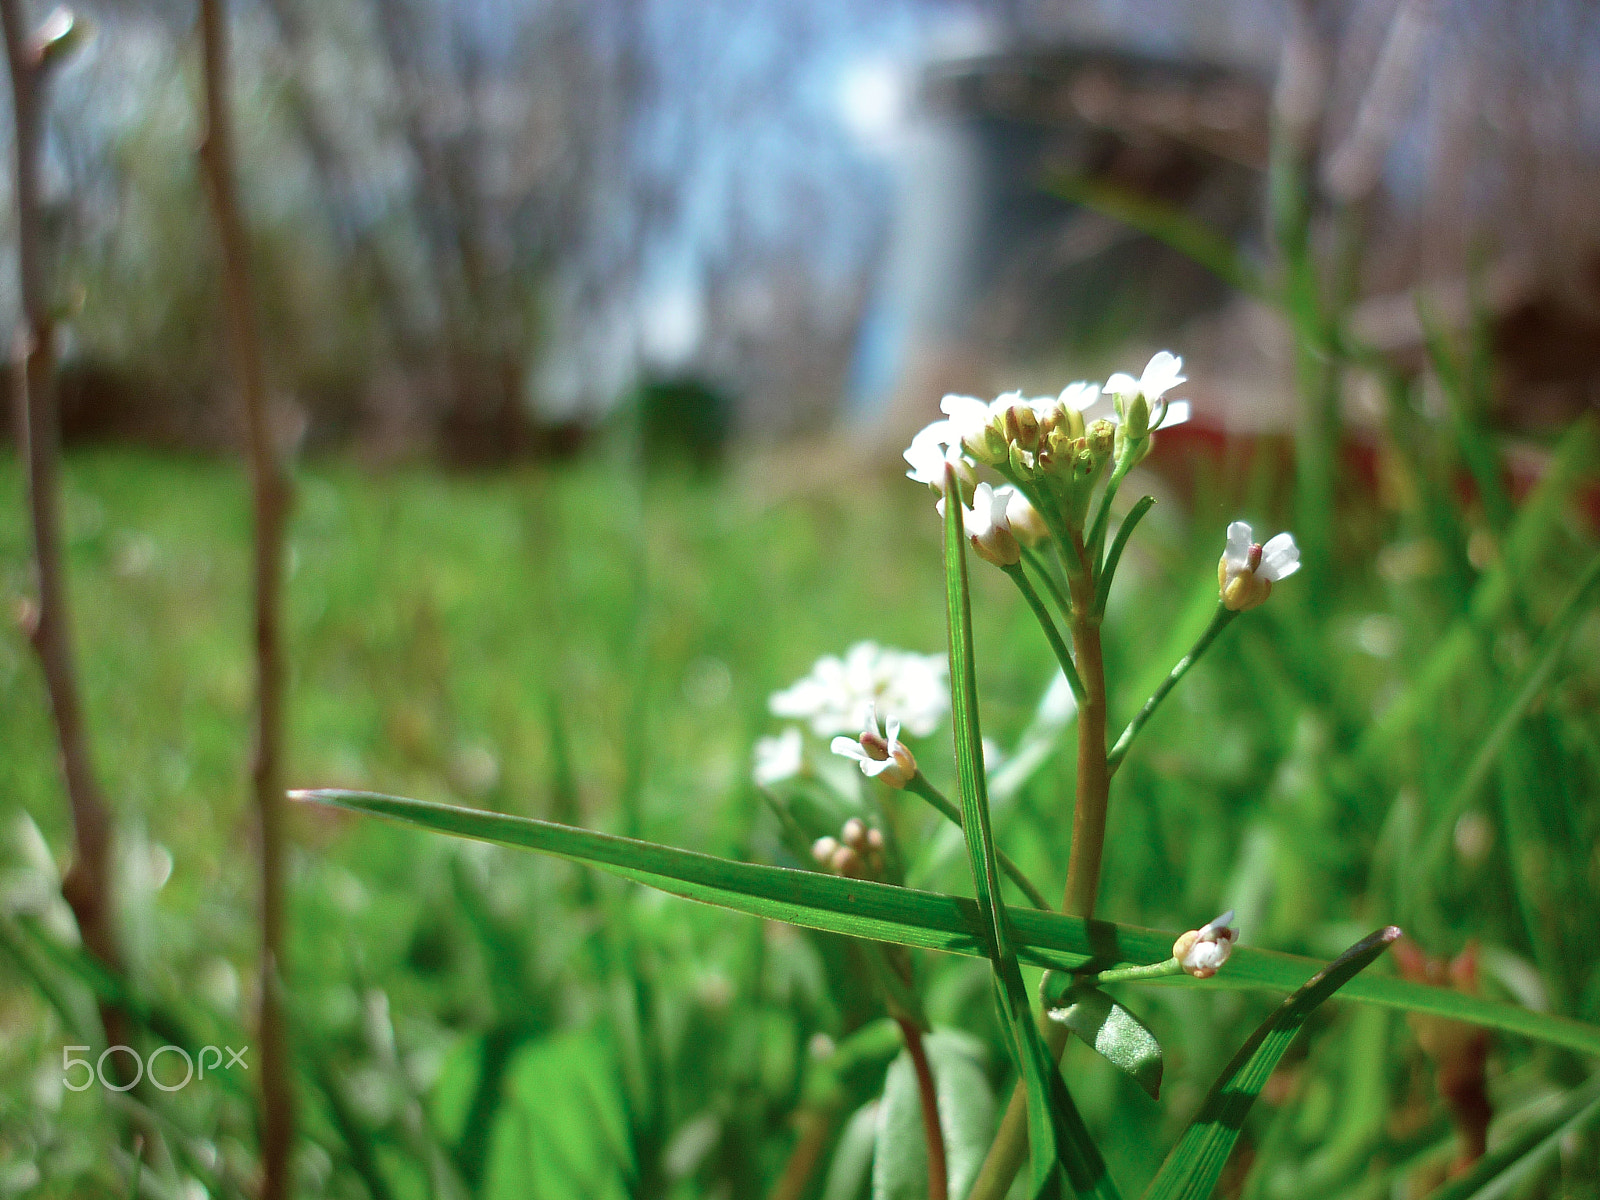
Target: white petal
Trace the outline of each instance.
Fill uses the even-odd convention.
[[[844,736],[837,736],[830,742],[830,749],[832,753],[864,763],[871,760],[857,739]]]
[[[1139,383],[1139,389],[1149,401],[1153,402],[1187,378],[1181,374],[1182,359],[1167,351],[1162,351],[1154,355],[1147,365]]]
[[[1105,382],[1103,390],[1105,394],[1131,396],[1139,391],[1142,382],[1125,373],[1118,372],[1114,374]]]
[[[901,729],[901,722],[897,717],[892,717],[887,720],[886,735],[886,739],[891,745],[897,741],[899,733]]]
[[[1252,531],[1249,523],[1237,521],[1230,524],[1227,529],[1227,541],[1224,557],[1231,568],[1243,568],[1247,563],[1249,550],[1252,543]]]
[[[1058,402],[1082,413],[1099,400],[1102,390],[1099,384],[1080,381],[1068,385],[1060,394]]]
[[[1159,428],[1170,428],[1188,422],[1191,418],[1192,412],[1190,402],[1186,400],[1178,400],[1170,403],[1166,406],[1165,414],[1159,424]]]
[[[1235,911],[1231,909],[1210,921],[1197,932],[1203,937],[1216,934],[1217,931],[1228,928],[1235,915]]]
[[[1284,532],[1275,536],[1267,542],[1263,548],[1261,564],[1257,572],[1258,576],[1275,582],[1293,574],[1300,568],[1300,555],[1299,550],[1291,534]]]

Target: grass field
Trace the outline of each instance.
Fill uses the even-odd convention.
[[[946,646],[938,525],[927,493],[894,473],[775,484],[776,462],[744,462],[724,478],[635,480],[601,459],[480,477],[314,463],[299,470],[289,589],[292,785],[359,787],[561,820],[738,858],[794,864],[748,772],[753,741],[776,728],[766,696],[863,637],[932,654]],[[1239,621],[1152,724],[1115,784],[1100,912],[1109,919],[1182,930],[1234,906],[1249,943],[1327,957],[1379,924],[1398,921],[1434,956],[1477,944],[1483,992],[1600,1021],[1594,930],[1600,929],[1600,622],[1582,612],[1532,704],[1512,711],[1521,683],[1545,660],[1546,632],[1595,550],[1595,535],[1569,502],[1594,440],[1580,427],[1506,526],[1406,481],[1348,495],[1331,576],[1286,580],[1269,605]],[[560,863],[301,810],[292,833],[293,1014],[305,1062],[301,1095],[310,1142],[299,1165],[305,1195],[760,1195],[792,1151],[816,1039],[842,1037],[876,1012],[834,939],[668,899]],[[248,1025],[255,931],[245,764],[252,680],[247,638],[247,509],[242,473],[227,463],[98,450],[69,459],[64,507],[80,660],[99,772],[121,824],[120,907],[132,978],[218,1035]],[[1410,1024],[1385,1010],[1333,1007],[1318,1038],[1285,1068],[1248,1129],[1252,1196],[1377,1196],[1449,1158],[1453,1126]],[[1191,496],[1159,495],[1119,578],[1105,632],[1115,730],[1188,647],[1216,604],[1215,563],[1229,518],[1279,528],[1287,489],[1270,456],[1207,465]],[[110,1143],[127,1110],[101,1091],[63,1091],[59,1049],[73,1032],[13,955],[0,955],[0,1195],[88,1196],[126,1187]],[[1273,998],[1244,992],[1157,989],[1140,995],[1169,1060],[1159,1106],[1087,1052],[1068,1059],[1075,1095],[1129,1188],[1148,1179],[1214,1074]],[[49,914],[50,864],[28,848],[35,827],[59,865],[69,840],[41,681],[22,634],[9,621],[0,633],[0,815],[6,837],[5,912]],[[985,733],[1011,747],[1055,670],[1037,626],[998,571],[974,573]],[[231,1195],[248,1175],[248,1111],[227,1087],[193,1089],[176,1098],[173,1175]],[[1071,818],[1071,752],[1034,773],[1000,818],[999,839],[1049,895],[1060,894]],[[922,956],[931,1018],[976,1033],[997,1095],[1006,1060],[982,962]],[[1491,1059],[1490,1097],[1511,1128],[1585,1073],[1576,1055],[1503,1039]],[[30,591],[28,549],[16,460],[2,459],[0,481],[0,594],[10,607]],[[1575,1197],[1597,1178],[1592,1140],[1533,1179]],[[964,861],[918,851],[919,886],[970,892]],[[880,1090],[883,1064],[841,1085],[831,1111],[841,1121]],[[952,775],[948,724],[916,746],[925,771],[943,785]],[[938,822],[904,803],[893,812],[907,846],[929,847]],[[1509,710],[1510,729],[1487,766],[1479,752]]]

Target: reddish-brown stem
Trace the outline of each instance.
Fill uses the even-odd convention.
[[[1072,601],[1071,630],[1079,674],[1085,688],[1078,712],[1078,755],[1072,841],[1069,856],[1064,911],[1070,915],[1087,918],[1093,915],[1099,882],[1108,804],[1109,774],[1106,753],[1107,702],[1099,623],[1094,613],[1095,581],[1086,571],[1073,571],[1068,578]]]
[[[218,228],[224,277],[224,307],[238,385],[243,397],[254,517],[254,639],[257,680],[252,786],[260,828],[261,947],[258,1039],[262,1096],[262,1200],[287,1200],[294,1117],[282,996],[284,973],[284,855],[286,803],[283,782],[283,718],[285,674],[281,619],[285,527],[290,503],[289,487],[279,465],[269,417],[264,368],[250,284],[248,249],[236,190],[229,101],[228,30],[222,0],[199,0],[205,99],[205,136],[201,149],[202,167]]]
[[[936,1086],[931,1067],[926,1052],[922,1032],[915,1022],[903,1017],[897,1017],[917,1080],[927,1147],[929,1190],[929,1200],[948,1200],[948,1181],[946,1151],[939,1115]]]
[[[14,382],[19,447],[25,462],[39,602],[24,618],[43,673],[53,718],[74,835],[74,857],[61,889],[74,913],[86,947],[107,966],[117,970],[119,963],[111,904],[111,818],[96,779],[74,661],[67,582],[62,557],[59,506],[59,423],[55,387],[54,327],[42,254],[39,188],[39,161],[49,67],[40,44],[26,27],[19,0],[0,0],[0,13],[11,80],[15,122],[14,157],[22,318],[16,342]],[[101,1008],[111,1042],[122,1040],[120,1014]]]
[[[832,1110],[823,1108],[804,1108],[797,1114],[798,1138],[783,1171],[769,1195],[767,1200],[799,1200],[809,1193],[812,1179],[822,1160],[834,1123]]]

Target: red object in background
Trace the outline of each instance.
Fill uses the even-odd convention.
[[[1462,1145],[1450,1173],[1457,1176],[1484,1155],[1493,1110],[1487,1094],[1486,1066],[1491,1037],[1486,1029],[1426,1014],[1410,1014],[1407,1018],[1423,1051],[1434,1065],[1437,1090],[1448,1107]],[[1396,943],[1392,950],[1402,977],[1412,982],[1451,988],[1474,995],[1478,992],[1477,945],[1471,942],[1453,959],[1429,957],[1409,936]]]

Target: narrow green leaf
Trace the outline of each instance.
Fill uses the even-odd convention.
[[[1134,504],[1121,523],[1107,555],[1097,583],[1094,611],[1098,614],[1104,613],[1113,579],[1127,542],[1139,522],[1155,503],[1154,497],[1146,495]]]
[[[1145,1195],[1145,1200],[1207,1200],[1220,1176],[1250,1108],[1310,1013],[1373,961],[1402,933],[1391,925],[1364,938],[1284,1001],[1244,1044],[1218,1078],[1191,1125],[1170,1154]]]
[[[1152,1099],[1158,1098],[1163,1072],[1163,1053],[1155,1036],[1134,1014],[1102,990],[1092,987],[1078,987],[1069,991],[1058,1008],[1052,1009],[1050,1016],[1064,1025],[1071,1033],[1136,1081]]]
[[[1049,180],[1048,189],[1060,197],[1087,207],[1161,241],[1207,269],[1242,292],[1264,298],[1271,298],[1259,271],[1242,256],[1230,240],[1177,207],[1136,194],[1128,189],[1062,173]]]
[[[965,557],[966,539],[960,507],[946,504],[944,548],[952,698],[952,719],[963,828],[986,947],[993,969],[996,996],[1027,1096],[1032,1196],[1059,1196],[1062,1167],[1076,1195],[1112,1198],[1117,1194],[1103,1162],[1070,1098],[1035,1022],[1030,998],[1021,977],[1008,910],[1001,900],[1000,870],[991,827],[982,754],[969,590]],[[956,495],[953,469],[946,467],[946,495]]]
[[[324,790],[290,793],[298,800],[379,816],[430,831],[536,851],[593,866],[672,894],[744,913],[831,932],[974,957],[987,957],[980,914],[972,899],[807,871],[736,861],[538,820],[371,793]],[[1460,992],[1386,977],[1361,976],[1348,983],[1342,997],[1404,1011],[1431,1014],[1515,1034],[1600,1056],[1600,1027]],[[1106,967],[1145,965],[1168,957],[1176,934],[1022,908],[1007,908],[1019,958],[1031,965],[1073,971],[1092,959]],[[1242,946],[1234,951],[1226,971],[1203,983],[1181,975],[1155,985],[1295,990],[1324,965],[1311,958]],[[108,1000],[123,995],[78,955],[53,946],[50,953]]]

